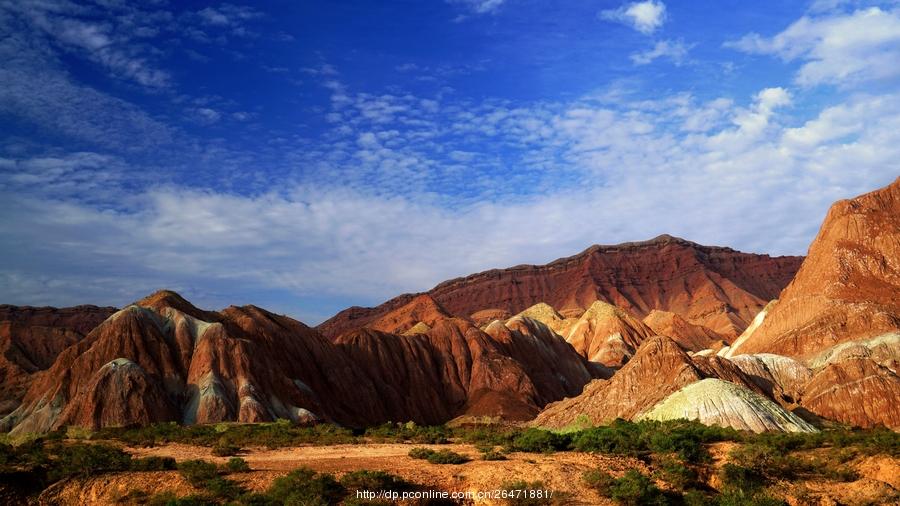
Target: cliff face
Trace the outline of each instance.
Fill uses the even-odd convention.
[[[886,187],[850,200],[839,201],[832,206],[797,275],[778,297],[756,330],[728,354],[771,352],[799,358],[809,357],[838,343],[874,337],[900,330],[900,179]]]
[[[775,257],[743,253],[727,248],[703,246],[670,236],[661,236],[649,241],[609,246],[594,246],[579,254],[540,266],[527,265],[488,271],[444,282],[426,293],[453,316],[466,317],[481,310],[492,309],[515,314],[539,302],[545,302],[565,314],[585,310],[598,300],[610,303],[643,318],[654,309],[676,312],[692,323],[705,326],[726,337],[736,337],[761,308],[790,281],[802,261],[802,257]],[[324,335],[333,338],[352,329],[364,327],[411,301],[416,295],[401,295],[375,308],[348,308],[317,327]]]

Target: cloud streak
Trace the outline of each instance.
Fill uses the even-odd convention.
[[[754,54],[774,55],[787,62],[798,61],[802,63],[795,76],[795,81],[802,86],[813,86],[822,84],[855,85],[868,81],[890,79],[900,76],[900,66],[896,62],[900,61],[900,9],[883,10],[877,6],[848,13],[804,16],[773,37],[765,37],[756,33],[750,33],[737,40],[726,43],[727,47]]]
[[[663,2],[655,0],[645,0],[645,1],[629,3],[622,6],[616,9],[602,11],[599,15],[602,19],[623,23],[646,35],[651,34],[661,27],[666,20],[667,14],[666,7]]]

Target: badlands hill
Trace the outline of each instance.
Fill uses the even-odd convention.
[[[19,406],[0,422],[5,431],[40,432],[70,425],[97,427],[175,421],[186,423],[213,423],[223,421],[257,422],[285,418],[300,422],[330,421],[349,426],[365,426],[391,421],[414,421],[425,424],[440,424],[458,416],[501,416],[508,419],[531,419],[545,403],[578,394],[595,369],[562,340],[537,323],[508,332],[486,333],[465,320],[449,318],[433,322],[433,327],[422,333],[400,335],[364,329],[332,342],[301,323],[254,306],[230,307],[218,312],[200,310],[174,292],[161,291],[110,315],[84,336],[48,359],[46,368],[32,374],[30,386],[18,405],[16,396],[4,400]]]
[[[627,243],[611,246],[593,246],[578,255],[560,259],[542,266],[526,265],[487,271],[441,283],[426,293],[436,304],[454,316],[484,321],[483,312],[489,310],[497,314],[516,314],[540,302],[546,303],[568,317],[579,314],[599,300],[614,305],[643,319],[654,309],[675,312],[690,322],[709,328],[729,340],[739,335],[759,311],[787,285],[799,267],[802,257],[776,257],[738,252],[729,248],[704,246],[664,234],[650,241]],[[317,327],[323,335],[332,339],[350,330],[381,324],[385,316],[408,304],[422,293],[399,296],[373,308],[354,307],[344,310]]]
[[[175,421],[188,424],[227,421],[254,422],[286,418],[301,423],[327,421],[353,427],[408,420],[428,424],[489,418],[554,428],[605,423],[615,419],[667,419],[684,417],[745,430],[809,431],[831,423],[900,429],[900,178],[888,187],[833,206],[795,279],[789,281],[801,258],[773,258],[702,246],[666,236],[649,242],[591,248],[583,254],[549,264],[492,271],[444,283],[427,293],[399,297],[374,309],[348,309],[317,329],[251,305],[215,311],[201,310],[174,292],[160,291],[120,310],[87,306],[60,309],[0,306],[1,429],[17,433],[49,431],[69,425],[96,427]]]

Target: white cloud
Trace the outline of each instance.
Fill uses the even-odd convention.
[[[642,52],[630,54],[630,57],[635,65],[645,65],[650,63],[659,58],[668,58],[677,66],[683,64],[686,59],[691,46],[686,44],[681,40],[669,41],[671,40],[662,40],[657,42],[652,49]]]
[[[803,86],[825,84],[852,85],[867,81],[900,77],[900,16],[900,9],[886,11],[874,7],[849,13],[803,17],[778,34],[770,38],[751,33],[736,41],[730,42],[725,45],[749,53],[776,55],[786,61],[799,61],[801,65],[795,77],[796,82]]]
[[[494,12],[498,10],[505,0],[446,0],[450,3],[455,4],[461,4],[465,6],[470,10],[476,14],[485,14]]]
[[[648,35],[652,33],[662,26],[666,19],[666,7],[663,2],[655,0],[644,0],[646,1],[630,3],[613,10],[605,10],[600,13],[601,18],[619,22],[632,26],[635,30]]]
[[[125,189],[122,162],[93,154],[0,161],[9,178],[0,181],[0,249],[5,250],[1,300],[18,301],[26,294],[45,302],[77,299],[121,304],[161,286],[206,288],[231,301],[250,290],[279,290],[283,297],[346,297],[374,302],[404,291],[424,290],[444,279],[494,267],[543,262],[574,253],[595,242],[612,243],[670,233],[700,242],[773,253],[803,253],[831,202],[883,185],[896,175],[893,164],[900,154],[900,95],[857,96],[794,125],[784,112],[793,100],[784,88],[765,88],[743,106],[724,98],[699,103],[685,94],[651,100],[599,103],[589,98],[562,104],[517,108],[499,104],[445,105],[437,112],[413,108],[421,97],[348,96],[346,124],[351,139],[336,137],[330,151],[311,151],[297,163],[332,160],[349,168],[345,174],[323,170],[316,181],[282,182],[279,189],[250,194],[169,185],[136,191]],[[493,178],[478,169],[492,156],[463,149],[469,136],[525,152],[522,164]],[[552,186],[534,179],[539,191],[529,194],[485,196],[528,175],[530,164],[535,172],[545,171]],[[374,100],[404,105],[387,124],[365,115],[358,105]],[[447,200],[428,190],[460,179],[476,198]],[[441,113],[446,133],[433,125],[404,130],[400,124]],[[312,324],[328,314],[298,313]],[[446,149],[451,165],[442,166],[439,149]],[[463,164],[467,170],[453,176],[455,164]],[[84,193],[95,194],[97,202],[81,200]],[[106,177],[86,177],[103,167]],[[103,199],[121,203],[112,212]]]
[[[170,85],[171,77],[169,73],[157,67],[150,61],[152,52],[141,43],[134,40],[138,32],[147,34],[143,31],[118,17],[113,16],[107,21],[100,23],[90,20],[91,11],[87,8],[79,8],[67,2],[12,2],[0,4],[0,12],[17,17],[37,33],[41,33],[55,45],[72,54],[76,54],[104,67],[112,77],[135,82],[149,88],[164,88]],[[13,31],[11,20],[2,15],[0,28],[6,32]]]

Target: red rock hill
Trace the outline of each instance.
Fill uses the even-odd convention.
[[[438,305],[454,316],[467,317],[478,311],[490,308],[515,314],[539,302],[545,302],[562,312],[572,309],[587,309],[594,301],[601,300],[618,306],[642,318],[655,309],[676,312],[692,323],[705,326],[728,338],[738,336],[761,308],[787,285],[799,267],[803,257],[779,257],[742,253],[728,248],[703,246],[679,238],[663,235],[652,240],[609,246],[594,246],[575,256],[560,259],[542,266],[526,265],[488,271],[444,282],[427,292]],[[410,302],[417,294],[400,295],[374,308],[353,307],[342,311],[317,327],[325,336],[333,338],[350,330],[365,327]]]

